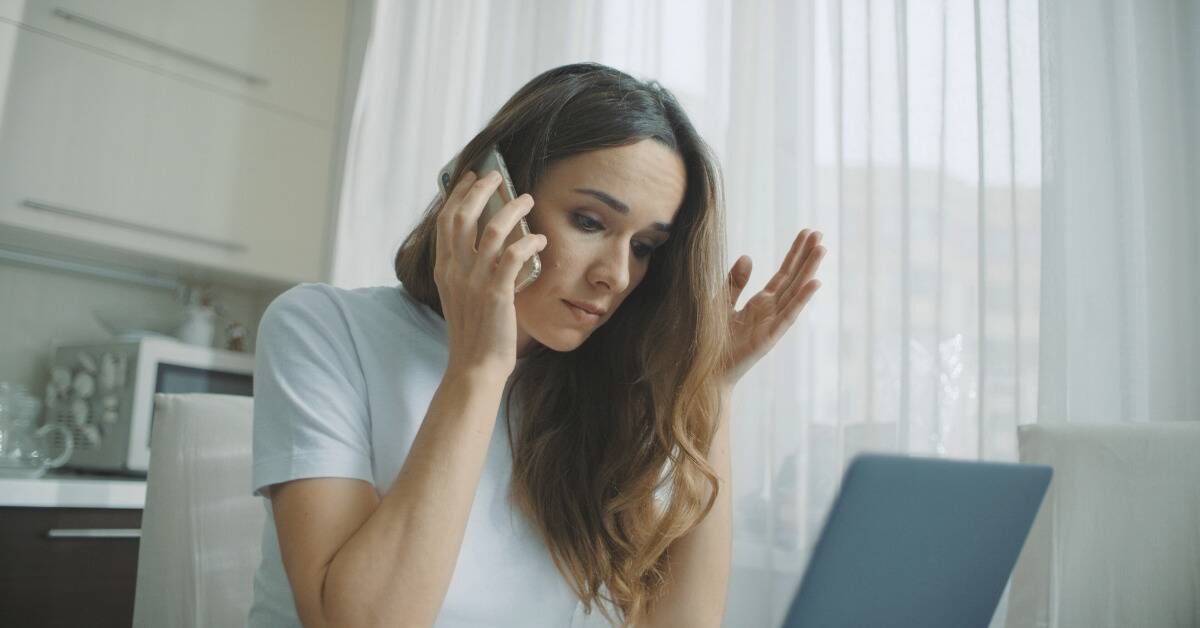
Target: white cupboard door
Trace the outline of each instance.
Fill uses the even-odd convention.
[[[143,156],[146,84],[138,71],[63,42],[7,24],[0,24],[0,45],[6,53],[4,98],[0,105],[0,216],[6,221],[56,233],[71,234],[99,226],[109,233],[119,228],[89,220],[87,216],[113,221],[127,221],[135,216],[117,202],[119,188],[134,184]]]
[[[12,51],[6,97],[0,121],[0,222],[161,258],[281,281],[319,280],[322,275],[333,132],[303,119],[111,58],[78,44],[0,23],[0,45]]]
[[[98,51],[107,52],[134,63],[143,63],[154,67],[158,62],[160,51],[153,44],[161,41],[170,8],[168,4],[155,0],[0,0],[0,19],[24,27],[31,32],[67,39]]]
[[[240,81],[225,79],[230,88],[274,106],[286,108],[321,124],[333,126],[340,92],[341,73],[348,6],[346,0],[169,0],[158,0],[170,5],[164,30],[164,39],[197,55],[245,71]],[[186,70],[186,62],[180,58],[164,56],[163,65],[180,72]]]
[[[322,124],[333,125],[340,84],[347,9],[347,0],[0,0],[0,20],[23,24],[36,31],[64,37],[184,80],[196,81],[213,89],[289,111]]]
[[[148,103],[146,123],[146,156],[144,185],[129,188],[131,205],[140,209],[142,222],[160,224],[163,228],[183,230],[213,243],[196,261],[282,280],[314,281],[322,277],[324,243],[329,204],[329,187],[333,134],[330,129],[228,96],[181,82],[157,80]]]
[[[139,55],[155,52],[143,42],[133,41],[110,30],[103,30],[105,25],[159,41],[170,10],[170,6],[158,0],[0,0],[0,18],[27,25],[46,34],[59,35],[115,53],[130,55],[141,60],[151,60],[152,55],[142,59]]]

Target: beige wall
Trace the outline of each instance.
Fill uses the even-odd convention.
[[[108,311],[170,311],[179,308],[174,291],[16,263],[0,262],[0,380],[27,386],[34,395],[40,398],[46,385],[51,342],[104,341],[112,336],[92,315],[93,308]],[[265,307],[276,294],[216,285],[217,297],[232,318],[242,323],[248,330],[248,349],[252,351],[258,322]],[[223,348],[226,338],[223,321],[218,321],[214,345]]]

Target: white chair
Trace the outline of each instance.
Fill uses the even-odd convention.
[[[1055,475],[1012,576],[1007,619],[1007,628],[1194,628],[1200,625],[1200,422],[1101,425],[1032,425],[1019,428],[1020,461],[1052,465]]]
[[[206,394],[156,394],[146,498],[139,553],[133,626],[139,627],[172,628],[244,626],[252,599],[252,579],[260,559],[261,533],[265,515],[261,499],[250,494],[252,398]]]

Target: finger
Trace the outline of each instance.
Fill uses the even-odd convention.
[[[802,264],[806,264],[812,257],[815,250],[820,249],[824,251],[824,247],[820,247],[820,243],[823,237],[823,233],[816,231],[810,236],[809,240],[806,244],[803,252],[800,258],[802,260]]]
[[[786,269],[786,275],[779,288],[781,294],[787,294],[793,286],[802,285],[812,277],[811,271],[806,275],[806,270],[811,268],[814,273],[816,268],[811,266],[814,258],[814,253],[823,234],[813,231],[805,241],[798,256],[792,260],[791,266]]]
[[[812,279],[828,251],[825,247],[818,245],[811,250],[799,272],[798,281],[803,284]]]
[[[518,272],[528,259],[538,252],[544,249],[547,243],[546,237],[541,234],[530,234],[505,248],[499,259],[495,277],[498,285],[508,286],[511,291],[515,285]]]
[[[792,295],[791,300],[787,302],[777,316],[773,317],[767,333],[767,338],[761,351],[769,351],[793,325],[799,314],[821,285],[820,280],[813,280]]]
[[[447,194],[443,202],[444,207],[451,206],[460,202],[470,188],[470,185],[477,181],[478,177],[473,171],[467,169]]]
[[[455,248],[454,253],[463,259],[473,259],[475,254],[475,245],[478,238],[478,220],[488,200],[500,184],[501,179],[498,173],[492,171],[480,178],[468,188],[464,197],[457,207],[449,207],[452,236]]]
[[[800,252],[810,233],[808,229],[802,229],[794,240],[784,260],[779,269],[764,288],[762,292],[773,293],[781,289],[787,283],[788,275],[788,269],[795,264]]]
[[[806,287],[811,281],[826,251],[824,247],[818,246],[811,251],[802,269],[797,274],[795,279],[785,288],[781,294],[780,300],[781,308],[786,306],[795,296],[796,292]]]
[[[819,280],[814,279],[805,283],[802,287],[797,290],[791,295],[789,300],[785,303],[781,318],[784,331],[794,323],[799,314],[804,308],[822,284]]]
[[[516,227],[518,222],[530,212],[534,204],[532,197],[527,194],[523,194],[512,201],[508,203],[492,217],[484,228],[478,247],[479,260],[485,261],[488,269],[495,259]]]
[[[740,296],[747,284],[752,271],[752,259],[748,256],[744,255],[738,258],[730,272],[729,277],[730,307],[735,307]]]
[[[459,180],[443,202],[440,208],[436,224],[435,255],[435,263],[444,263],[448,260],[453,242],[450,219],[451,213],[448,208],[457,206],[463,196],[476,179],[475,174],[468,170]]]

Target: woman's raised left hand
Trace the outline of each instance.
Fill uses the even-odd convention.
[[[822,235],[819,231],[804,229],[798,234],[780,268],[763,289],[748,300],[740,311],[734,308],[750,277],[752,266],[752,258],[744,255],[738,258],[729,274],[731,331],[729,351],[725,366],[724,385],[731,389],[752,366],[773,347],[794,322],[799,313],[821,286],[821,282],[813,278],[826,251],[820,244]]]

